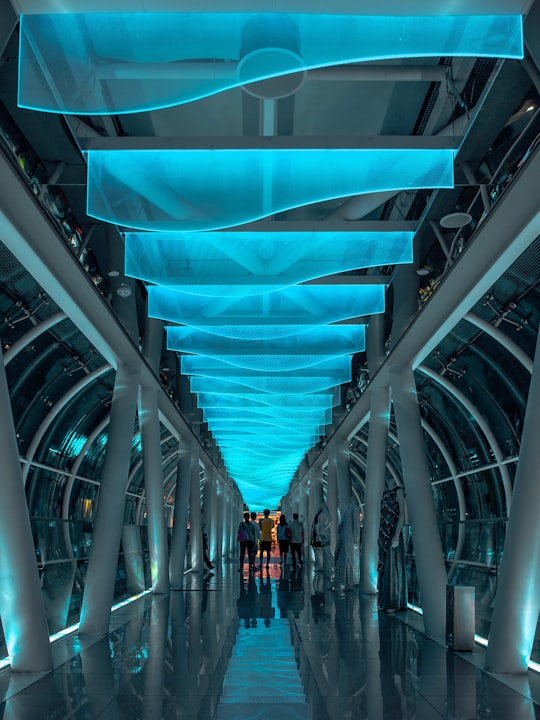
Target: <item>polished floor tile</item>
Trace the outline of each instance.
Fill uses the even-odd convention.
[[[0,671],[0,718],[12,720],[240,720],[450,720],[484,718],[507,720],[532,720],[540,717],[540,679],[534,674],[518,677],[494,677],[482,671],[482,648],[469,653],[452,653],[423,634],[417,617],[408,613],[379,614],[374,601],[355,592],[335,593],[310,566],[302,569],[281,568],[277,563],[256,573],[239,572],[232,562],[210,573],[185,575],[184,587],[165,596],[146,596],[113,612],[109,636],[96,640],[74,634],[53,645],[55,671],[45,675],[26,676]]]

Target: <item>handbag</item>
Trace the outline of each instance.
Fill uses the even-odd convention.
[[[247,534],[244,528],[240,528],[238,532],[237,539],[238,541],[243,542],[247,540],[248,538]]]

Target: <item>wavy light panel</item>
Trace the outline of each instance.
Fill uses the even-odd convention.
[[[261,13],[115,13],[22,15],[20,28],[19,103],[22,107],[66,114],[105,115],[153,110],[195,100],[232,88],[279,76],[292,75],[291,82],[281,86],[283,96],[302,83],[304,71],[312,68],[395,58],[455,56],[523,57],[522,21],[519,15],[446,16],[429,14],[430,6],[426,4],[426,15],[410,17]]]
[[[454,149],[376,147],[372,148],[316,148],[150,149],[92,149],[88,151],[87,213],[92,217],[124,227],[144,230],[169,231],[213,230],[233,227],[303,205],[364,193],[410,189],[453,187]]]

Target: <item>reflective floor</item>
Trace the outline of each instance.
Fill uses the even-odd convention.
[[[70,718],[112,720],[193,720],[304,719],[321,720],[366,719],[373,720],[499,718],[503,720],[530,720],[540,716],[540,683],[536,674],[512,678],[496,678],[482,672],[483,650],[454,654],[422,634],[420,617],[410,612],[391,614],[378,613],[375,602],[354,592],[338,593],[325,586],[322,578],[309,567],[282,571],[278,564],[253,575],[237,573],[236,564],[227,564],[211,573],[186,575],[184,589],[165,596],[146,596],[114,612],[109,637],[97,641],[74,634],[54,644],[55,671],[43,676],[16,675],[8,670],[0,672],[0,718],[22,720]]]

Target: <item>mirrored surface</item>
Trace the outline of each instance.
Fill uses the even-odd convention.
[[[21,677],[6,670],[0,673],[1,717],[19,720],[30,718],[66,718],[110,720],[153,720],[157,719],[226,720],[235,718],[335,720],[376,718],[382,720],[493,718],[503,720],[532,720],[539,716],[540,683],[536,674],[504,680],[482,672],[483,651],[479,646],[471,653],[454,653],[422,634],[420,617],[405,610],[396,614],[378,612],[376,599],[360,596],[357,586],[345,592],[334,591],[308,561],[299,567],[280,566],[274,549],[269,567],[237,573],[237,562],[216,566],[212,572],[185,574],[184,588],[169,595],[145,596],[113,613],[109,636],[98,640],[71,635],[53,646],[56,670],[44,676]]]

